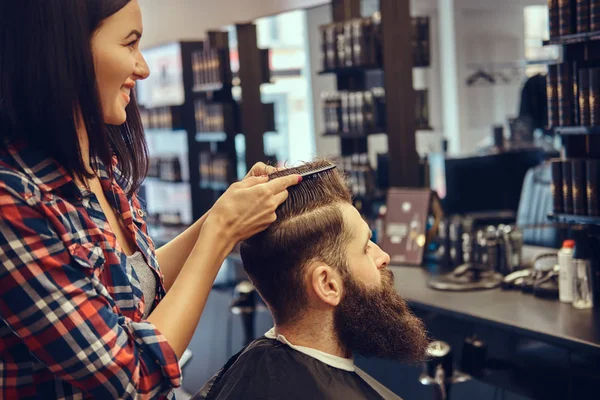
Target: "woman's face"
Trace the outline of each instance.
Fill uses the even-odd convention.
[[[141,11],[137,0],[131,0],[128,4],[112,15],[104,20],[93,36],[91,44],[94,60],[97,84],[105,123],[112,125],[120,125],[125,123],[127,117],[125,108],[130,101],[130,94],[137,80],[147,78],[149,74],[148,66],[140,51],[139,43],[143,30]]]

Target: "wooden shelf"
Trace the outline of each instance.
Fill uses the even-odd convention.
[[[600,134],[600,127],[594,127],[576,126],[574,127],[558,127],[554,128],[555,133],[562,135],[593,135]]]
[[[196,141],[199,142],[222,142],[226,140],[227,138],[227,133],[223,132],[199,132],[197,133],[196,134]]]
[[[200,184],[199,185],[201,189],[217,191],[224,191],[228,189],[229,185],[230,184],[219,182],[200,182]]]
[[[378,71],[383,72],[383,68],[380,66],[359,66],[357,67],[340,67],[332,69],[324,70],[318,72],[318,75],[336,74],[337,75],[355,75],[365,73],[371,71]],[[430,65],[418,65],[412,67],[414,68],[421,69],[426,68],[430,68]]]
[[[168,135],[183,134],[187,134],[187,131],[184,129],[179,129],[157,128],[147,128],[149,129],[144,129],[144,132],[149,135]]]
[[[593,32],[588,32],[568,35],[552,38],[549,40],[543,42],[544,45],[570,45],[588,42],[589,41],[596,41],[600,40],[600,31],[595,31]]]
[[[583,216],[567,214],[550,214],[548,218],[552,221],[565,224],[576,225],[589,225],[600,226],[600,217],[588,216]]]
[[[365,66],[361,67],[340,67],[332,69],[324,70],[317,73],[320,75],[332,74],[341,75],[350,75],[364,73],[368,71],[382,71],[381,67],[377,66]]]
[[[192,92],[195,93],[205,93],[216,92],[225,89],[229,89],[232,87],[228,86],[224,86],[223,83],[211,83],[209,84],[197,85],[192,88]]]
[[[321,135],[324,136],[337,137],[346,138],[363,138],[371,135],[384,134],[386,133],[382,130],[377,130],[375,131],[359,131],[337,132],[326,132]]]

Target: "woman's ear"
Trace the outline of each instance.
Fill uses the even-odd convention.
[[[322,263],[318,263],[311,269],[310,278],[310,286],[314,294],[320,301],[333,307],[336,307],[340,303],[342,296],[342,281],[339,273],[328,265]]]

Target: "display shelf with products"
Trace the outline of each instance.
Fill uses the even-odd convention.
[[[566,214],[550,214],[548,218],[551,221],[564,224],[573,225],[591,225],[600,226],[600,216],[582,216]]]
[[[593,32],[586,32],[556,37],[550,39],[543,42],[546,45],[569,45],[585,43],[591,41],[596,41],[600,40],[600,31]]]
[[[430,130],[427,91],[416,91],[413,87],[413,67],[430,67],[430,22],[428,17],[411,17],[409,2],[398,2],[394,0],[383,0],[379,2],[380,10],[370,17],[361,17],[361,0],[333,0],[332,5],[332,23],[320,26],[321,52],[320,74],[336,74],[337,92],[322,93],[322,105],[325,130],[323,136],[339,136],[341,144],[341,157],[347,161],[359,158],[368,152],[367,136],[386,133],[389,156],[389,186],[394,187],[420,187],[421,165],[416,149],[416,129]],[[357,200],[355,204],[367,217],[371,216],[371,205],[377,196],[377,186],[363,192],[353,194]],[[366,79],[375,69],[382,72],[378,79]],[[353,192],[363,186],[353,184]]]
[[[548,124],[562,139],[561,159],[551,160],[552,179],[551,184],[553,211],[548,219],[568,228],[570,238],[575,239],[573,258],[573,266],[577,276],[572,282],[573,295],[576,291],[585,298],[585,305],[573,297],[573,305],[578,308],[589,308],[600,303],[600,255],[598,239],[598,229],[600,222],[599,172],[600,168],[600,95],[600,59],[597,54],[600,47],[600,0],[549,0],[550,39],[546,44],[560,44],[563,49],[563,63],[548,66],[547,88]],[[563,276],[570,272],[561,270]]]
[[[229,42],[229,36],[227,32],[219,31],[208,31],[203,51],[197,53],[192,57],[193,71],[193,89],[194,133],[190,138],[190,148],[193,148],[193,161],[190,165],[190,171],[192,186],[192,190],[197,198],[198,210],[198,218],[210,209],[216,200],[229,185],[237,180],[237,175],[233,169],[218,169],[221,173],[217,176],[206,172],[217,171],[217,165],[211,165],[212,161],[234,166],[237,162],[237,155],[235,145],[235,135],[239,132],[238,125],[237,105],[232,93],[232,85],[233,74],[231,70]]]
[[[552,160],[553,221],[575,225],[593,225],[599,223],[598,172],[600,162],[600,63],[590,51],[588,44],[600,39],[600,1],[592,0],[589,8],[580,6],[580,2],[573,0],[558,1],[549,0],[549,11],[550,39],[546,44],[558,44],[564,47],[562,63],[548,66],[547,90],[548,108],[548,126],[561,136],[563,148],[561,159]],[[568,46],[572,44],[579,44],[582,46]]]
[[[383,33],[381,12],[369,17],[357,17],[334,22],[320,27],[321,41],[321,64],[323,73],[334,73],[338,74],[363,72],[372,69],[383,69]],[[410,39],[411,54],[413,62],[412,66],[417,68],[430,66],[430,33],[428,17],[413,17],[410,21],[411,28]]]
[[[238,177],[238,156],[235,139],[236,135],[251,130],[251,126],[243,123],[240,108],[232,94],[233,87],[228,33],[221,31],[208,31],[205,41],[182,41],[143,50],[151,70],[156,71],[148,80],[140,81],[137,87],[140,100],[140,114],[147,136],[150,158],[148,176],[143,184],[141,192],[146,198],[149,212],[161,216],[178,215],[175,225],[162,218],[153,222],[153,231],[163,237],[170,237],[178,229],[191,224],[209,210],[218,198]],[[249,50],[240,42],[240,69],[249,73],[241,80],[245,106],[253,112],[253,97],[248,95],[252,90],[252,78],[262,83],[268,76],[264,69],[241,55]],[[246,148],[246,157],[264,161],[264,152],[256,155],[253,148]],[[263,111],[259,122],[263,123],[268,106],[262,104],[259,97],[257,107]],[[256,30],[246,29],[248,34],[254,33],[254,49],[260,55],[266,52],[256,48]],[[206,165],[206,159],[215,164]],[[160,226],[170,226],[166,231]]]
[[[566,126],[562,127],[556,127],[555,130],[556,133],[562,135],[596,135],[600,134],[600,126],[593,127],[589,126]]]

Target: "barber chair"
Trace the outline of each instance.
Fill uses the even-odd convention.
[[[529,170],[525,176],[517,215],[517,225],[523,229],[524,240],[524,244],[534,246],[554,248],[559,248],[566,236],[565,231],[548,224],[548,216],[553,210],[553,203],[551,190],[552,176],[550,163],[546,162]]]
[[[427,349],[427,360],[424,366],[424,370],[419,379],[422,385],[433,387],[433,400],[450,400],[450,392],[452,385],[468,381],[472,378],[468,375],[455,369],[454,367],[452,349],[448,343],[441,341],[435,341],[430,343]]]
[[[234,288],[234,299],[230,307],[231,314],[240,315],[242,319],[244,335],[244,346],[249,345],[255,338],[254,322],[256,310],[256,290],[252,283],[248,281],[242,281]]]

